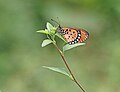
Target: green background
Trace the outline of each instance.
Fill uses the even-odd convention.
[[[50,45],[44,48],[41,47],[41,43],[47,36],[35,32],[40,29],[45,29],[46,22],[54,23],[50,20],[51,18],[57,21],[57,17],[59,17],[59,20],[62,27],[66,27],[83,28],[89,32],[90,36],[86,42],[86,46],[80,46],[71,50],[65,52],[66,58],[73,72],[76,77],[82,84],[87,91],[88,92],[120,92],[120,33],[120,0],[0,0],[0,88],[1,92],[80,92],[80,90],[76,84],[66,77],[58,73],[53,72],[41,67],[45,65],[50,66],[65,67],[64,66],[63,62],[57,51],[53,45]],[[64,44],[58,39],[58,45],[61,46]]]

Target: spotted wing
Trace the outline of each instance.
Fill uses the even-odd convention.
[[[80,36],[81,34],[79,41],[77,42],[81,43],[88,39],[89,35],[89,33],[83,29],[78,30],[80,31]]]
[[[83,29],[79,29],[69,28],[62,28],[63,32],[63,36],[66,40],[68,43],[68,44],[72,44],[84,42],[88,37],[89,36],[88,32]]]
[[[70,28],[63,28],[64,32],[63,38],[64,37],[68,43],[71,42],[72,42],[77,38],[78,34],[77,30]]]

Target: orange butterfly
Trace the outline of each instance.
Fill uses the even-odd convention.
[[[86,30],[82,29],[70,28],[62,28],[59,23],[58,24],[55,20],[51,19],[51,20],[55,22],[59,25],[58,28],[59,31],[63,36],[68,43],[68,44],[72,45],[70,44],[80,43],[84,42],[89,36],[89,34]]]

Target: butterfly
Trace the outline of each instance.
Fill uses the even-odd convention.
[[[89,35],[89,34],[86,30],[82,29],[72,28],[62,28],[59,23],[52,19],[50,19],[58,24],[58,29],[59,31],[58,32],[62,34],[64,38],[68,43],[70,45],[78,43],[81,43],[88,39]]]

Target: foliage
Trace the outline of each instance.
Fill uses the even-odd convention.
[[[54,47],[55,46],[59,53],[64,62],[64,63],[67,68],[69,72],[68,74],[65,69],[61,68],[53,67],[43,66],[43,67],[48,69],[62,74],[65,75],[75,82],[79,87],[82,91],[83,92],[87,92],[85,90],[81,85],[80,83],[79,85],[79,83],[76,79],[71,70],[67,62],[63,53],[57,45],[56,43],[55,36],[57,36],[61,39],[66,42],[67,41],[63,40],[63,38],[59,35],[58,34],[56,35],[58,27],[57,29],[57,27],[53,27],[50,23],[47,22],[47,26],[46,24],[47,29],[43,30],[45,31],[41,30],[37,31],[37,32],[46,34],[47,35],[47,39],[44,40],[42,44],[42,47],[47,46],[49,44],[53,43]],[[77,44],[71,45],[67,44],[64,46],[63,47],[63,51],[69,50],[78,46],[83,45],[85,44],[83,43],[79,43]]]

